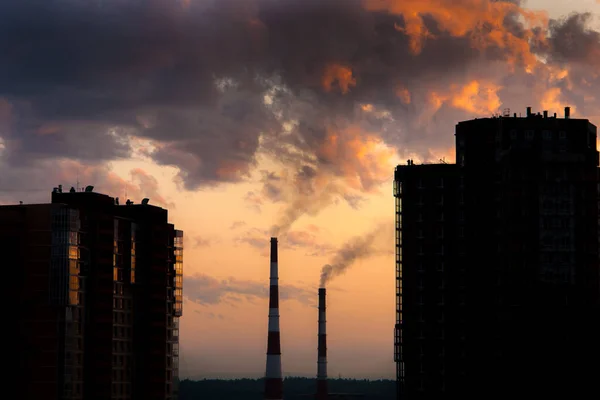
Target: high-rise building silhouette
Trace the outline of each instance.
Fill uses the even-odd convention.
[[[62,186],[53,191],[51,204],[0,206],[0,245],[11,267],[10,297],[14,300],[14,320],[17,326],[16,341],[9,351],[16,362],[13,381],[20,389],[20,399],[176,399],[178,391],[178,321],[182,313],[182,233],[167,222],[167,210],[148,204],[147,198],[140,204],[118,205],[118,200],[103,194],[94,193],[92,186],[83,191],[62,192]]]
[[[518,393],[537,397],[562,395],[571,398],[599,398],[597,383],[600,338],[599,185],[599,162],[596,127],[584,119],[570,119],[570,109],[565,108],[565,119],[532,113],[528,108],[526,118],[503,116],[460,122],[456,128],[456,164],[415,165],[412,161],[396,168],[394,193],[396,200],[397,317],[395,348],[399,396],[404,399],[445,398],[458,395],[468,398],[497,398]]]

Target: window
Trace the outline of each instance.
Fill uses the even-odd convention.
[[[444,230],[443,226],[441,226],[437,228],[437,237],[439,238],[443,238],[444,236]]]
[[[533,140],[534,136],[534,131],[532,130],[527,130],[525,131],[526,137],[526,139],[529,140]]]
[[[79,248],[76,246],[69,246],[69,258],[72,259],[79,259]]]
[[[552,139],[552,132],[548,130],[544,130],[543,133],[543,137],[545,140],[549,140]]]
[[[560,131],[559,134],[559,138],[563,140],[566,139],[566,131]]]

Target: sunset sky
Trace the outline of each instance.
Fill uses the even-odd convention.
[[[572,106],[572,115],[600,123],[600,20],[597,0],[530,0],[526,2],[475,0],[17,0],[0,2],[0,204],[49,201],[53,186],[95,185],[96,191],[137,202],[148,196],[150,203],[168,208],[171,221],[185,232],[184,316],[181,321],[182,375],[188,377],[257,377],[264,374],[267,324],[268,247],[270,235],[279,236],[283,370],[285,375],[316,375],[317,321],[316,299],[321,270],[347,241],[377,232],[369,253],[328,284],[329,376],[378,378],[395,376],[393,358],[395,308],[392,175],[394,165],[410,158],[421,161],[453,160],[454,126],[459,120],[490,116],[505,109],[524,114],[527,106],[563,116],[563,106]]]

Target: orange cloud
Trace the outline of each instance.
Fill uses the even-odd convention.
[[[474,48],[483,49],[494,45],[508,51],[509,61],[522,61],[526,66],[531,68],[537,64],[537,58],[530,52],[529,42],[533,40],[544,41],[544,34],[547,30],[549,18],[545,11],[535,11],[523,9],[518,5],[510,2],[481,0],[464,0],[456,1],[434,0],[363,0],[363,7],[370,11],[386,11],[392,14],[402,15],[404,22],[403,28],[397,25],[396,28],[402,31],[410,37],[412,50],[416,55],[422,50],[425,40],[434,37],[427,29],[423,18],[427,16],[433,18],[437,22],[439,29],[446,32],[455,37],[469,37]],[[527,29],[521,38],[505,28],[505,19],[512,15],[517,15],[523,20]],[[536,32],[533,28],[543,28]]]
[[[352,68],[338,64],[328,64],[325,68],[322,78],[322,83],[323,89],[327,92],[331,92],[334,84],[336,82],[342,94],[348,93],[351,87],[356,87],[356,80],[353,76]]]
[[[540,100],[540,105],[544,110],[555,111],[562,110],[565,103],[562,99],[563,94],[561,88],[555,87],[546,90],[543,94]],[[575,114],[576,110],[575,106],[571,106],[571,113]]]
[[[341,177],[350,188],[366,192],[370,192],[389,178],[391,168],[396,154],[396,150],[386,145],[384,141],[376,134],[362,131],[357,125],[339,129],[330,126],[324,144],[317,150],[317,157],[323,160],[330,165],[335,165],[337,175]]]
[[[502,88],[492,82],[474,80],[464,85],[451,85],[449,91],[444,93],[434,91],[429,94],[429,102],[437,111],[444,104],[448,103],[454,107],[477,115],[489,115],[499,110],[502,104],[497,92]]]
[[[549,75],[549,81],[552,82],[567,80],[568,82],[569,87],[573,86],[569,80],[569,76],[570,72],[568,67],[559,67],[551,65],[547,65],[547,67]]]

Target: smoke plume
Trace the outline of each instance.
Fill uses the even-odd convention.
[[[325,287],[327,283],[337,276],[344,274],[356,261],[367,258],[377,253],[374,247],[376,240],[381,237],[386,230],[383,224],[377,227],[365,235],[357,236],[351,239],[342,246],[335,255],[330,264],[323,265],[320,280],[320,287]]]

